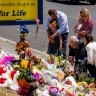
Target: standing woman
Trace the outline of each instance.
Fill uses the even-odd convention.
[[[74,32],[77,33],[78,38],[80,38],[81,36],[81,38],[86,34],[91,34],[94,26],[94,23],[91,17],[91,15],[88,9],[87,8],[83,8],[81,9],[79,14],[80,14],[78,17],[78,22],[74,29]]]
[[[87,34],[83,37],[83,41],[86,46],[87,54],[88,61],[87,59],[88,63],[87,61],[87,67],[92,78],[93,77],[94,77],[96,81],[96,41],[94,41],[93,36],[91,34]]]

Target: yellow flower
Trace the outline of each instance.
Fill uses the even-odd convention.
[[[65,75],[63,71],[58,71],[57,74],[57,78],[61,81],[64,79]]]
[[[23,59],[21,61],[21,66],[25,68],[27,68],[28,64],[27,60]]]
[[[60,65],[60,64],[57,60],[56,65]]]
[[[87,83],[85,82],[79,82],[77,83],[80,87],[80,85],[87,85]]]
[[[76,83],[79,85],[80,85],[83,83],[81,82]]]
[[[13,65],[14,68],[18,68],[19,70],[20,66],[18,65]]]
[[[47,61],[50,60],[50,55],[46,55],[46,59]]]

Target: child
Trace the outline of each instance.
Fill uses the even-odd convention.
[[[62,45],[62,35],[60,35],[52,41],[49,40],[48,49],[47,53],[50,54],[56,55],[57,56],[61,55]],[[54,19],[49,22],[50,36],[54,34],[57,30],[59,28],[58,25],[57,21],[58,20]]]

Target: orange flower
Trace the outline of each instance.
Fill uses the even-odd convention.
[[[30,88],[30,83],[29,83],[24,79],[22,79],[18,81],[19,85],[24,88]]]

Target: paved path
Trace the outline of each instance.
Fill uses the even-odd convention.
[[[16,51],[15,53],[15,48],[16,42],[10,40],[0,37],[0,48],[1,48],[6,52],[10,54],[14,54],[17,55]],[[46,53],[42,52],[32,48],[34,54],[38,55],[39,56],[44,58]]]

